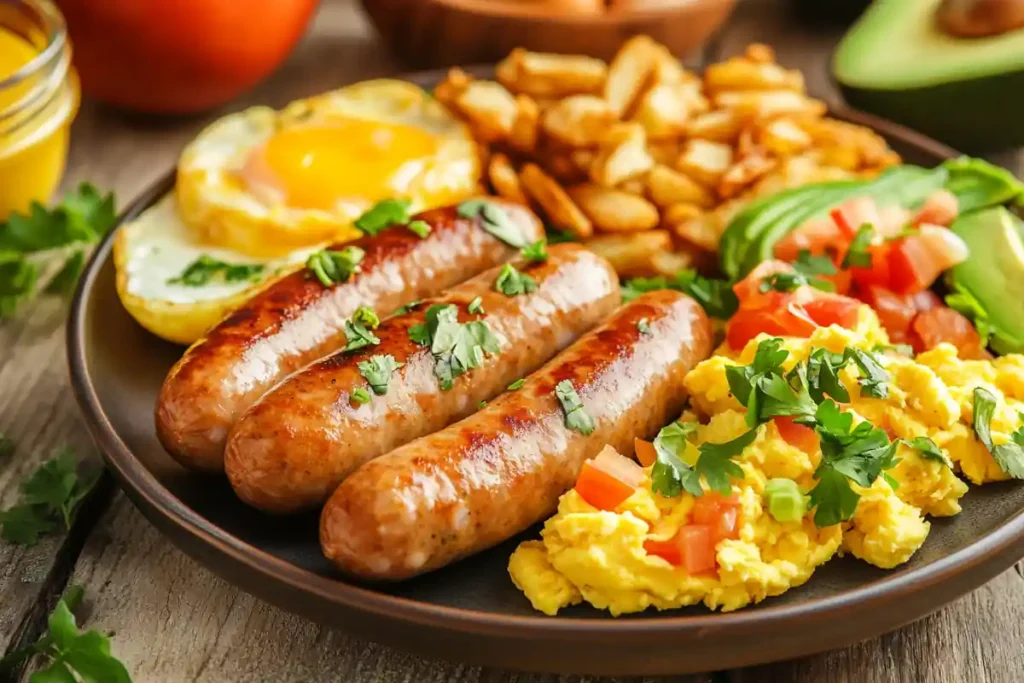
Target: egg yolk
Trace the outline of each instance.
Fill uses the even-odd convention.
[[[344,199],[359,199],[374,202],[403,192],[411,179],[421,172],[428,157],[436,152],[437,144],[434,136],[415,126],[357,119],[333,119],[329,122],[283,128],[250,154],[242,174],[244,182],[253,192],[270,191],[287,204],[296,208],[331,209]]]

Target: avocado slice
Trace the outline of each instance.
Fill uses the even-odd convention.
[[[982,335],[988,335],[991,348],[1000,354],[1024,352],[1024,223],[1002,205],[966,214],[953,223],[952,230],[965,240],[970,250],[970,258],[952,269],[946,278],[952,294],[947,297],[947,304],[970,317]]]
[[[966,151],[990,150],[1024,144],[1024,58],[1024,29],[1011,30],[998,35],[978,38],[958,38],[944,32],[935,16],[941,0],[876,0],[839,44],[832,62],[833,73],[847,101],[854,106],[904,124]]]

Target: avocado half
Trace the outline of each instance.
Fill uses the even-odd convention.
[[[832,72],[849,104],[921,131],[959,149],[974,152],[1024,145],[1024,28],[985,38],[958,38],[944,33],[934,16],[941,0],[876,0],[842,40],[833,57]]]

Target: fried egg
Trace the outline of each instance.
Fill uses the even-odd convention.
[[[179,161],[177,191],[182,219],[205,241],[254,257],[282,256],[297,248],[357,237],[352,222],[379,200],[396,197],[411,199],[413,212],[454,202],[477,191],[481,165],[469,130],[424,90],[403,81],[373,80],[294,102],[280,111],[258,106],[220,119],[201,132],[184,150]]]

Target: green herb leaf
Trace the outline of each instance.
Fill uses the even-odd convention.
[[[345,322],[344,330],[346,335],[347,343],[343,351],[353,351],[371,345],[376,345],[380,343],[380,339],[369,330],[379,326],[380,320],[373,309],[368,306],[360,306],[355,311],[351,320]]]
[[[526,242],[518,225],[512,220],[504,209],[492,202],[482,199],[474,199],[462,202],[457,208],[457,214],[462,217],[472,219],[479,218],[481,227],[487,232],[514,248],[522,248],[526,246]]]
[[[413,220],[406,226],[408,229],[421,238],[426,238],[431,233],[432,229],[430,225],[426,221],[420,220]]]
[[[817,527],[833,526],[851,518],[856,510],[860,497],[851,487],[846,477],[830,465],[823,464],[815,471],[816,485],[809,493],[810,503],[815,509],[814,521]]]
[[[867,397],[883,399],[888,396],[888,382],[890,378],[889,374],[880,364],[874,354],[854,347],[848,347],[846,353],[857,365],[861,373],[860,385],[862,394]]]
[[[375,394],[380,395],[387,394],[389,382],[394,371],[400,368],[405,364],[397,362],[393,356],[388,355],[373,355],[368,360],[359,362],[357,366],[360,373],[367,381]]]
[[[802,286],[811,286],[823,291],[834,292],[835,288],[833,283],[824,279],[808,277],[798,272],[777,272],[763,278],[758,289],[762,294],[770,291],[791,292]]]
[[[352,275],[360,270],[359,266],[365,255],[364,249],[354,246],[349,246],[339,250],[321,250],[309,256],[306,266],[325,287],[329,287],[336,283],[346,282]]]
[[[523,257],[529,262],[542,262],[548,260],[548,253],[546,249],[546,239],[542,239],[523,248],[522,253]]]
[[[515,296],[534,292],[537,288],[537,283],[533,278],[517,270],[510,264],[506,263],[502,268],[495,283],[495,290],[500,292],[508,296]]]
[[[412,311],[419,307],[423,302],[423,300],[414,300],[398,308],[394,311],[393,315],[403,315]]]
[[[651,333],[650,325],[647,318],[641,318],[637,323],[638,331],[642,334],[647,334]]]
[[[731,478],[743,478],[743,471],[733,459],[737,457],[756,439],[757,429],[753,428],[733,440],[719,444],[711,443],[704,443],[699,446],[699,455],[695,467],[696,473],[704,478],[710,488],[727,496],[731,491]]]
[[[680,270],[673,278],[659,276],[648,278],[638,277],[624,282],[621,289],[623,300],[628,302],[647,292],[665,289],[671,289],[685,293],[698,302],[710,316],[721,319],[728,319],[738,309],[738,301],[728,281],[702,277],[695,269]]]
[[[869,248],[871,246],[874,236],[874,227],[869,224],[865,224],[859,227],[842,262],[842,267],[845,268],[851,267],[870,268],[872,264],[872,257]]]
[[[1002,471],[1016,479],[1024,479],[1024,428],[1019,429],[1013,433],[1011,440],[1005,444],[996,445],[992,442],[991,433],[991,421],[996,408],[997,399],[990,391],[983,387],[975,387],[973,397],[973,428],[978,438],[990,452]]]
[[[482,409],[487,406],[488,402],[485,400],[481,400],[478,405],[478,409]]]
[[[907,344],[877,344],[872,348],[872,352],[877,354],[894,353],[902,356],[913,357],[914,354],[913,347]]]
[[[689,437],[697,428],[697,423],[676,421],[660,430],[653,442],[656,453],[656,461],[652,468],[651,477],[653,491],[665,497],[676,497],[684,490],[695,496],[703,495],[699,474],[681,458],[685,452]]]
[[[797,272],[807,277],[811,277],[823,275],[828,276],[835,275],[837,270],[831,258],[824,255],[812,255],[809,250],[799,250],[797,259],[792,265]]]
[[[552,229],[546,229],[546,239],[548,244],[555,244],[571,242],[580,242],[579,238],[571,232],[562,230]]]
[[[511,391],[515,391],[521,388],[525,385],[526,380],[523,378],[521,378],[516,380],[509,385],[508,384],[507,390]]]
[[[371,394],[361,387],[358,387],[351,392],[350,400],[353,404],[360,405],[367,403],[371,400]]]
[[[471,314],[484,314],[485,312],[483,308],[482,301],[482,297],[478,296],[479,297],[474,298],[467,307],[467,312]]]
[[[903,443],[909,447],[917,450],[921,456],[927,459],[940,462],[952,470],[953,464],[948,455],[941,450],[933,440],[926,436],[919,436],[909,440],[903,440]]]
[[[458,322],[458,308],[452,304],[434,304],[426,311],[424,324],[414,326],[409,329],[410,338],[418,344],[429,345],[435,358],[435,372],[443,390],[451,389],[455,378],[483,364],[485,355],[499,352],[500,346],[497,337],[493,335],[485,320],[477,320],[462,324]]]
[[[259,280],[264,270],[264,264],[230,264],[213,258],[205,254],[200,256],[183,270],[181,274],[167,280],[167,284],[177,284],[190,287],[198,287],[205,286],[213,282],[225,282],[230,283]]]
[[[848,363],[848,356],[831,352],[824,348],[816,348],[810,355],[807,362],[808,391],[814,403],[821,403],[827,395],[839,402],[845,403],[850,401],[850,395],[838,376],[839,371]]]
[[[569,380],[562,380],[556,386],[555,393],[565,414],[565,427],[585,435],[591,434],[595,428],[594,422],[585,409],[581,399],[572,384]]]
[[[354,223],[355,227],[367,235],[374,236],[392,225],[405,225],[409,223],[410,219],[409,209],[412,203],[409,199],[385,199],[376,204],[358,218]]]
[[[429,330],[426,324],[418,324],[408,328],[408,335],[412,341],[420,345],[428,346],[431,342],[431,338]]]

